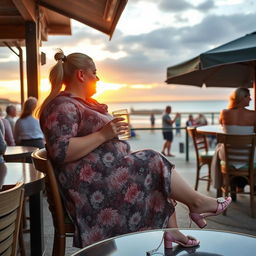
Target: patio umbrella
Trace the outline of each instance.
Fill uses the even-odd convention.
[[[254,98],[255,110],[256,108],[256,101],[255,103],[256,95],[255,85],[256,77],[256,32],[253,32],[242,37],[205,52],[194,58],[174,66],[168,67],[167,70],[167,77],[166,84],[175,84],[190,85],[202,87],[204,85],[207,87],[244,87],[249,88],[254,87]]]

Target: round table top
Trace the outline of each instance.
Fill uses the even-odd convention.
[[[30,156],[32,152],[38,149],[37,147],[25,146],[8,146],[4,155],[4,158],[6,162],[26,162],[26,158]]]
[[[6,149],[5,155],[17,155],[30,153],[38,149],[37,147],[25,146],[8,146]]]
[[[221,125],[206,125],[204,126],[200,126],[196,128],[196,131],[199,133],[207,135],[216,135],[218,133],[224,133],[224,132]]]
[[[25,196],[29,196],[43,189],[44,183],[44,179],[45,175],[41,172],[37,171],[34,167],[33,164],[25,163],[19,163],[13,162],[11,163],[0,163],[0,188],[4,185],[13,185],[17,183],[18,182],[23,182],[25,186]]]
[[[84,248],[81,250],[73,254],[73,256],[94,256],[98,255],[105,256],[120,256],[143,255],[147,256],[154,255],[167,255],[169,256],[178,255],[217,256],[232,256],[237,255],[250,256],[255,254],[256,237],[243,234],[211,230],[187,229],[189,230],[181,230],[184,234],[191,235],[199,240],[200,240],[200,245],[192,248],[184,248],[173,243],[173,249],[165,249],[164,244],[162,239],[164,231],[162,230],[156,230],[133,233],[116,237],[111,239],[106,240]]]

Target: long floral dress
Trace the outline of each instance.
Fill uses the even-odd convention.
[[[95,242],[121,234],[143,230],[166,227],[169,217],[174,211],[174,207],[170,199],[170,187],[171,171],[175,167],[160,154],[152,150],[143,150],[131,153],[129,143],[115,138],[103,144],[85,156],[73,162],[64,163],[65,158],[70,138],[84,136],[97,131],[113,118],[108,114],[106,105],[100,104],[93,100],[87,101],[77,98],[68,93],[62,92],[44,109],[40,119],[40,123],[46,139],[48,153],[51,158],[60,186],[65,205],[75,224],[75,235],[73,244],[77,247],[83,247]]]

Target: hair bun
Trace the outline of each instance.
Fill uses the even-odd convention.
[[[56,53],[54,57],[56,61],[62,60],[63,62],[66,61],[66,57],[63,52],[64,51],[60,51]]]

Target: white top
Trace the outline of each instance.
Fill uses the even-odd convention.
[[[223,129],[224,133],[229,134],[234,134],[245,135],[254,133],[254,126],[248,126],[232,125],[223,125]]]
[[[32,116],[27,116],[26,118],[18,119],[15,125],[15,130],[14,135],[16,143],[18,143],[22,140],[37,139],[43,139],[44,137],[44,136],[40,127],[39,120],[36,119]]]

